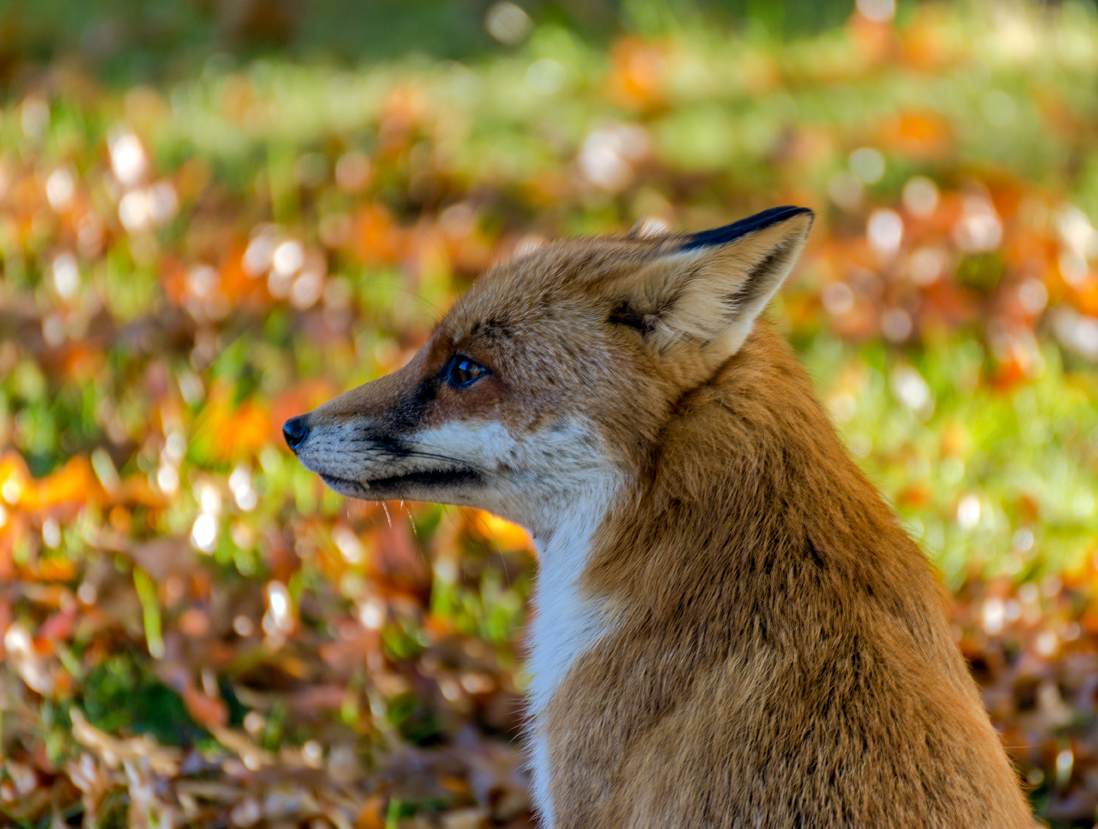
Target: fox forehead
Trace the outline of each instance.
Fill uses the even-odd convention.
[[[665,240],[639,239],[620,237],[565,240],[545,244],[483,274],[457,304],[445,324],[450,342],[455,346],[480,338],[491,339],[522,334],[531,327],[560,321],[565,316],[570,327],[582,322],[593,312],[600,311],[607,287],[614,279],[634,270],[657,255]]]

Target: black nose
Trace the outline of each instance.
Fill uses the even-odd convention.
[[[307,416],[303,415],[291,418],[284,423],[283,429],[283,433],[286,443],[294,451],[304,441],[308,434],[309,430],[307,422]]]

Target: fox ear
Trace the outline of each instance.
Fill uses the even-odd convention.
[[[656,259],[630,275],[624,286],[627,292],[612,309],[609,321],[634,328],[662,354],[678,345],[692,341],[719,360],[736,354],[751,331],[755,320],[784,280],[803,248],[815,214],[810,209],[798,207],[776,207],[730,225],[677,239]]]

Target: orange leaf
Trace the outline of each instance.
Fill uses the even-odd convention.
[[[385,829],[386,825],[385,812],[385,801],[380,795],[375,795],[366,799],[355,819],[355,829]]]
[[[882,142],[886,148],[903,153],[916,158],[924,159],[938,157],[947,152],[951,144],[951,132],[945,120],[935,113],[927,112],[903,113],[887,122],[882,133]]]
[[[924,483],[916,483],[907,487],[898,494],[897,502],[902,505],[913,507],[920,507],[924,506],[929,502],[931,495],[931,489]]]
[[[504,519],[484,511],[477,510],[473,512],[472,524],[475,529],[483,538],[495,541],[502,548],[508,550],[520,550],[533,548],[531,537],[525,529]]]
[[[85,340],[74,344],[66,350],[63,356],[63,369],[68,378],[74,382],[80,382],[91,381],[100,375],[104,360],[104,354],[100,349],[94,348]]]
[[[271,405],[271,421],[277,433],[273,438],[280,442],[282,424],[289,418],[308,412],[337,395],[338,389],[329,380],[318,378],[300,383],[288,389],[275,398]]]
[[[651,43],[635,37],[626,37],[613,45],[612,52],[613,67],[608,82],[608,95],[613,103],[622,106],[643,109],[653,109],[663,104],[665,99],[665,83],[666,67],[663,50]]]
[[[212,726],[223,727],[228,723],[228,709],[224,701],[219,698],[210,697],[200,691],[189,683],[183,689],[182,697],[188,712],[196,723],[208,727]]]
[[[227,417],[224,428],[219,431],[218,447],[220,455],[227,460],[255,455],[271,434],[271,417],[254,402],[246,402]]]
[[[71,560],[55,555],[40,561],[37,567],[37,578],[42,581],[69,581],[75,578],[77,573],[75,564]]]
[[[86,458],[78,456],[73,458],[62,467],[39,481],[28,486],[23,495],[23,502],[29,510],[40,510],[63,504],[105,500],[105,494],[95,475],[90,463]]]
[[[1098,280],[1093,279],[1089,279],[1078,289],[1075,304],[1081,312],[1094,316],[1098,316]]]
[[[1009,390],[1029,379],[1026,371],[1018,359],[1013,355],[999,364],[991,380],[992,387],[999,391],[1004,392]]]
[[[407,246],[406,233],[395,223],[385,206],[375,204],[363,208],[354,218],[355,230],[352,235],[352,252],[368,265],[378,266],[398,262],[404,255]]]
[[[231,391],[219,384],[212,389],[205,408],[195,429],[195,442],[201,445],[216,461],[231,462],[239,458],[253,456],[272,436],[275,430],[270,414],[259,402],[249,399],[233,409],[229,399]]]
[[[220,282],[220,290],[231,300],[239,300],[241,297],[255,293],[265,284],[263,280],[253,278],[244,270],[243,261],[246,246],[238,244],[232,246],[223,258],[219,266]]]
[[[5,491],[5,498],[11,503],[18,503],[26,491],[27,486],[30,481],[30,474],[26,462],[20,454],[12,449],[0,455],[0,486],[4,486],[10,483],[13,488],[13,494]]]

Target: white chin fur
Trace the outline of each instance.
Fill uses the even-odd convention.
[[[563,511],[591,487],[601,490],[611,467],[597,437],[588,425],[568,420],[516,437],[501,423],[484,420],[465,420],[402,436],[409,454],[397,456],[360,439],[363,423],[345,422],[318,425],[297,452],[303,466],[321,475],[332,489],[349,497],[381,500],[402,498],[471,506],[489,511],[529,528],[535,535],[548,535],[566,519]],[[449,466],[474,470],[481,477],[475,486],[410,486],[397,491],[383,491],[368,482],[416,472],[439,471]]]

